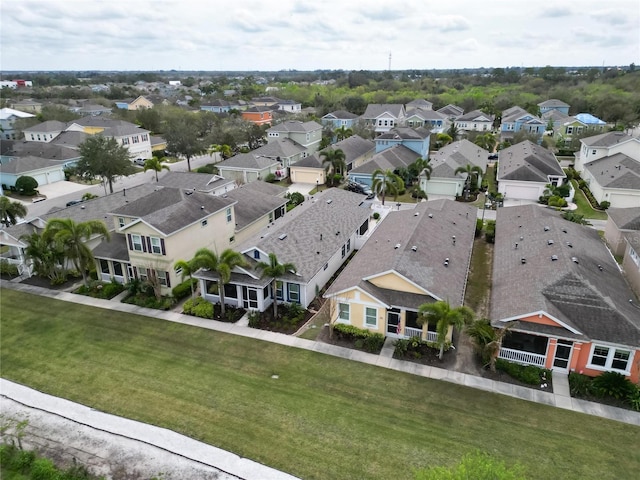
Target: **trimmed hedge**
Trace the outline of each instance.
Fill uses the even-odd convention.
[[[185,298],[191,294],[191,285],[197,285],[198,281],[197,279],[190,279],[175,286],[172,290],[172,294],[175,299],[178,300]]]
[[[378,353],[382,348],[385,338],[382,334],[353,326],[344,324],[335,324],[333,327],[333,331],[337,338],[344,340],[353,341],[356,348],[364,350],[371,353]]]
[[[531,365],[523,365],[507,361],[503,359],[497,359],[496,364],[496,369],[503,371],[512,377],[520,381],[529,385],[538,385],[546,381],[550,380],[552,375],[551,370],[541,368]]]

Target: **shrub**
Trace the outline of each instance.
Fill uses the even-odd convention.
[[[411,196],[412,198],[421,199],[426,199],[428,198],[427,193],[423,190],[416,186],[411,191]]]
[[[172,289],[172,295],[176,300],[180,300],[187,297],[191,294],[191,286],[197,284],[198,280],[196,279],[190,279],[177,285]]]
[[[635,391],[628,396],[628,400],[632,409],[640,412],[640,385],[636,385],[635,387]]]
[[[524,383],[531,385],[536,385],[540,384],[543,378],[551,379],[551,371],[531,365],[522,365],[501,359],[497,359],[496,364],[496,369],[503,371],[512,377]]]
[[[290,204],[294,205],[298,205],[304,202],[304,195],[298,192],[291,192],[291,193],[287,195]]]
[[[622,399],[626,400],[630,396],[634,394],[636,388],[633,383],[622,374],[615,372],[604,372],[594,379],[592,384],[594,393],[601,397],[612,397],[616,399]]]
[[[378,220],[380,217],[380,216],[379,212],[374,212],[373,214],[373,218],[374,220]]]
[[[0,274],[12,276],[17,276],[18,274],[18,269],[17,265],[13,264],[10,264],[8,261],[4,260],[0,262]]]
[[[495,232],[496,224],[495,220],[488,220],[486,225],[485,232],[485,240],[489,243],[494,243],[495,239]]]
[[[15,186],[17,190],[20,194],[29,196],[37,194],[36,190],[39,185],[37,181],[32,177],[28,176],[20,176],[16,181]]]
[[[547,203],[549,206],[556,207],[566,207],[567,203],[565,199],[560,196],[554,195],[549,198]]]
[[[198,305],[194,306],[193,310],[193,314],[198,317],[203,318],[209,318],[209,319],[213,318],[213,311],[214,307],[213,304],[203,299],[204,301],[199,303]]]
[[[101,294],[102,298],[111,299],[119,294],[124,290],[124,286],[116,282],[111,282],[111,283],[104,285],[102,288]]]
[[[604,201],[600,203],[600,208],[604,210],[608,209],[610,206],[610,202],[608,201]]]
[[[475,236],[477,238],[481,235],[483,227],[483,220],[481,219],[476,219]]]
[[[260,326],[260,312],[256,310],[252,310],[248,315],[248,323],[249,327],[254,328],[259,328]]]
[[[269,173],[269,174],[265,176],[264,181],[270,183],[275,183],[277,180],[277,178],[275,174],[273,173]]]
[[[593,379],[591,377],[577,373],[571,372],[569,375],[569,382],[570,392],[571,396],[584,398],[589,396],[593,394],[593,390],[592,383]]]
[[[34,480],[50,480],[59,478],[60,476],[57,469],[51,460],[44,458],[37,458],[33,463],[31,467],[31,478]]]
[[[340,324],[336,324],[333,328],[334,334],[341,339],[353,340],[355,347],[373,353],[380,351],[384,343],[384,337],[382,334],[363,329],[350,325]]]
[[[189,315],[195,315],[194,310],[197,306],[205,302],[209,303],[202,297],[198,297],[189,299],[184,303],[183,308],[183,313]]]

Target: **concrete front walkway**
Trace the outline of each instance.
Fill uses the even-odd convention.
[[[141,315],[270,342],[292,347],[315,351],[321,353],[433,379],[446,381],[491,392],[614,420],[640,426],[640,413],[569,397],[568,382],[560,375],[554,376],[554,393],[541,391],[441,368],[393,359],[393,349],[388,345],[379,355],[263,330],[254,329],[244,325],[224,323],[185,315],[172,311],[159,311],[119,302],[98,299],[66,292],[61,292],[20,283],[3,282],[3,286],[13,289],[66,301]]]

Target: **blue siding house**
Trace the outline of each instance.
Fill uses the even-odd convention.
[[[387,149],[397,145],[402,145],[408,148],[424,159],[428,158],[430,139],[430,131],[421,127],[415,129],[408,127],[396,127],[388,132],[380,135],[375,139],[376,145],[376,153],[379,153]]]

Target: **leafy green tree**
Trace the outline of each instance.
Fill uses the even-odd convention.
[[[154,133],[160,133],[162,126],[162,116],[159,109],[154,107],[155,108],[146,108],[140,109],[136,111],[135,120],[138,125],[147,130]]]
[[[120,144],[112,137],[106,137],[98,134],[91,136],[81,143],[79,149],[81,157],[76,166],[76,171],[78,175],[85,179],[90,180],[97,177],[101,178],[108,183],[110,192],[113,193],[113,183],[118,177],[125,176],[135,173],[135,169],[131,161],[128,149]]]
[[[102,221],[92,220],[78,223],[71,219],[50,219],[43,233],[45,237],[50,236],[56,244],[61,247],[65,259],[72,262],[76,270],[82,274],[84,284],[88,285],[87,269],[95,261],[92,253],[86,242],[96,235],[102,235],[109,241],[110,235],[106,226]]]
[[[425,159],[419,156],[413,163],[409,165],[408,169],[411,175],[411,183],[417,179],[423,172],[425,175],[428,181],[429,180],[433,169],[430,163],[429,159]]]
[[[164,169],[170,171],[170,167],[168,165],[164,164],[156,157],[152,157],[152,158],[145,160],[143,171],[145,172],[151,170],[155,172],[156,183],[159,181],[158,177],[158,173]]]
[[[214,144],[209,147],[208,152],[210,154],[219,152],[223,161],[233,156],[233,151],[230,145],[224,144]]]
[[[267,277],[271,278],[271,289],[273,297],[274,315],[274,319],[278,319],[277,308],[277,299],[276,295],[278,278],[283,276],[288,272],[296,272],[296,266],[291,263],[280,264],[275,253],[269,253],[269,262],[260,262],[256,265],[256,269],[262,273],[261,278]]]
[[[328,182],[332,185],[334,184],[334,177],[337,175],[342,175],[346,168],[346,164],[345,162],[346,158],[343,150],[339,149],[327,148],[320,153],[320,157],[322,160],[322,164],[326,169]]]
[[[178,156],[183,155],[187,161],[188,171],[191,171],[191,158],[206,151],[205,145],[198,133],[197,117],[190,112],[177,111],[172,113],[167,120],[167,127],[164,136],[167,143],[167,151],[173,155]]]
[[[436,326],[437,339],[436,342],[440,347],[439,358],[442,359],[447,338],[448,331],[451,326],[459,328],[472,322],[474,317],[474,312],[469,308],[465,306],[456,307],[452,308],[448,301],[438,301],[434,303],[426,303],[419,306],[417,323],[421,326],[425,324],[431,324]]]
[[[31,261],[33,269],[38,275],[48,278],[54,284],[61,283],[66,280],[66,271],[62,266],[64,259],[64,254],[61,247],[55,243],[51,235],[46,235],[35,232],[29,235],[23,235],[20,239],[26,243],[25,254],[27,260]]]
[[[348,128],[343,125],[335,130],[336,137],[338,141],[344,140],[345,139],[353,135],[353,130],[350,128]]]
[[[487,132],[477,136],[474,141],[475,144],[481,148],[489,152],[493,152],[497,142],[495,135],[489,132]]]
[[[12,201],[7,196],[2,196],[0,199],[0,222],[7,227],[16,224],[19,218],[24,218],[27,214],[27,207],[20,202]]]
[[[483,173],[481,167],[468,164],[467,165],[459,167],[454,171],[454,174],[462,173],[462,174],[466,175],[465,180],[464,195],[466,199],[473,188],[478,186],[481,177]]]
[[[203,248],[197,250],[193,259],[193,266],[211,271],[218,274],[218,293],[220,298],[221,314],[223,317],[225,313],[225,308],[224,285],[228,284],[230,280],[232,271],[235,268],[247,265],[243,255],[231,249],[226,249],[219,255],[209,249]]]
[[[454,142],[458,139],[460,135],[459,130],[457,126],[454,121],[452,121],[450,126],[447,130],[446,133],[452,140]]]
[[[191,297],[194,298],[195,292],[193,282],[193,273],[199,269],[194,259],[188,261],[182,260],[178,260],[174,265],[174,270],[176,271],[181,270],[181,280],[183,283],[187,276],[189,279],[191,291]]]
[[[18,192],[22,195],[30,196],[37,194],[37,189],[39,185],[36,179],[30,176],[23,175],[18,178],[15,183],[15,187]]]
[[[372,183],[371,190],[377,195],[381,195],[382,199],[382,205],[384,205],[386,196],[389,194],[393,195],[395,201],[400,191],[404,190],[404,182],[401,177],[390,170],[385,170],[378,168],[372,173]]]

